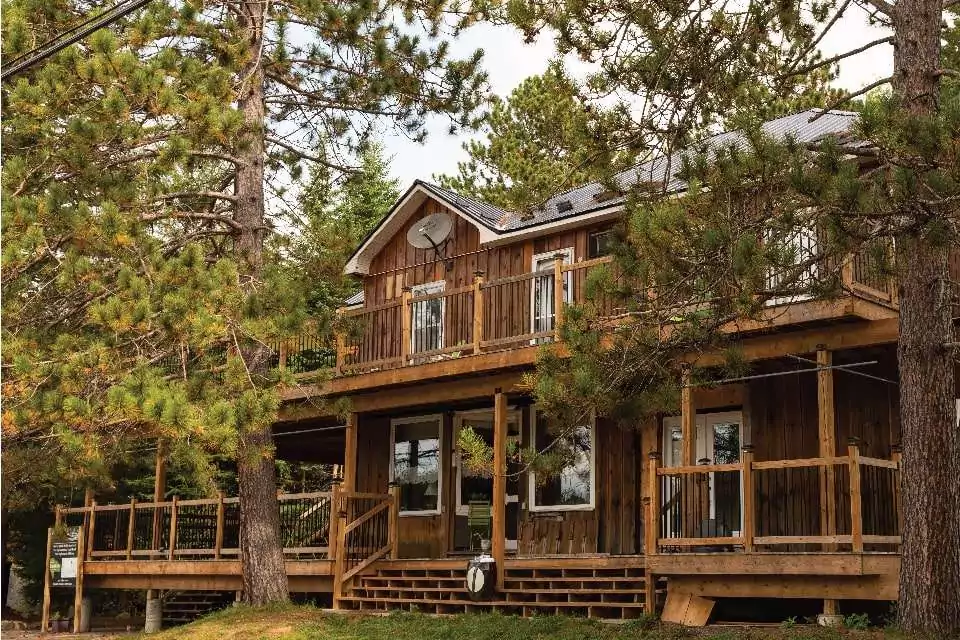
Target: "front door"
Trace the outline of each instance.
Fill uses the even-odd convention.
[[[470,428],[488,445],[493,445],[494,410],[458,412],[455,417],[454,452],[453,458],[457,467],[456,478],[456,508],[453,546],[455,551],[479,550],[479,537],[483,535],[481,522],[487,518],[476,516],[492,506],[493,490],[493,480],[488,472],[473,472],[462,464],[457,446],[461,429]],[[519,508],[519,486],[518,475],[508,466],[508,476],[506,482],[506,550],[517,549]],[[508,447],[513,443],[520,444],[520,411],[508,411],[507,420]]]
[[[534,273],[547,271],[551,272],[534,279],[531,294],[531,333],[537,334],[554,330],[556,325],[555,310],[555,292],[556,288],[555,275],[553,271],[557,254],[562,255],[564,265],[573,263],[574,252],[572,247],[533,256],[531,268]],[[564,275],[564,302],[568,304],[572,301],[572,272],[567,271]],[[541,337],[533,340],[534,345],[549,338]]]
[[[737,411],[696,415],[696,430],[695,462],[713,465],[739,463],[743,429],[742,413]],[[739,536],[742,525],[742,483],[739,471],[708,473],[709,488],[708,497],[709,510],[697,525],[699,530],[699,537]],[[664,467],[682,466],[682,448],[683,442],[681,420],[678,416],[664,419]],[[667,518],[667,527],[671,537],[678,535],[676,518]],[[662,498],[665,504],[669,503],[679,483],[667,486],[666,494]]]

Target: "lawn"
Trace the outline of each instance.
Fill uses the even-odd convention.
[[[701,640],[879,640],[905,639],[902,635],[878,630],[872,631],[833,630],[804,625],[753,628],[731,627],[709,627],[705,629],[693,629],[664,625],[652,620],[639,620],[621,624],[607,624],[579,618],[559,616],[525,618],[492,614],[433,616],[414,613],[398,613],[383,615],[335,614],[313,608],[289,605],[262,609],[237,607],[215,614],[189,625],[149,636],[153,640],[356,640],[634,640],[679,640],[687,638]]]

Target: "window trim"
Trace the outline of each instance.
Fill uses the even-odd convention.
[[[587,238],[586,259],[590,260],[611,255],[609,251],[606,253],[600,254],[595,256],[590,254],[592,248],[591,243],[594,237],[603,235],[604,236],[608,236],[608,242],[613,233],[613,228],[609,227],[597,229],[587,232]]]
[[[596,469],[597,430],[596,423],[596,415],[591,411],[590,422],[591,441],[590,458],[590,503],[577,505],[555,505],[549,506],[536,504],[536,481],[535,472],[531,471],[528,474],[528,511],[541,513],[548,512],[575,511],[590,511],[595,509],[597,484]],[[530,441],[535,448],[536,445],[536,436],[538,409],[536,405],[532,405],[530,409]]]
[[[415,320],[417,316],[414,310],[417,304],[416,295],[419,293],[426,295],[445,292],[446,279],[434,281],[411,286],[411,293],[409,313],[411,314],[410,323],[410,343],[409,348],[411,357],[416,357],[417,354],[426,351],[431,351],[444,348],[445,340],[444,332],[445,326],[446,298],[442,297],[438,299],[440,303],[440,319],[438,335],[438,345],[429,349],[416,350],[416,331]]]
[[[438,424],[438,451],[439,457],[438,462],[437,481],[438,487],[437,508],[432,510],[399,511],[398,515],[402,517],[434,516],[443,514],[443,483],[444,477],[442,460],[444,451],[443,414],[438,413],[397,418],[392,418],[390,422],[390,447],[389,482],[393,484],[395,477],[395,464],[396,426],[406,424],[434,421]]]
[[[565,257],[564,262],[565,265],[573,265],[575,258],[575,248],[570,246],[533,255],[531,262],[531,273],[537,273],[536,266],[538,262],[555,256],[562,253]],[[536,333],[536,322],[537,318],[536,309],[536,278],[531,282],[530,295],[530,333]],[[573,300],[572,272],[568,271],[564,276],[564,304],[571,304]],[[532,339],[530,344],[537,344],[540,342],[536,339]],[[556,328],[558,319],[554,318],[554,329]]]

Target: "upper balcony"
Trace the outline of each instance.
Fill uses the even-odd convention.
[[[287,393],[288,400],[319,393],[346,393],[385,385],[533,365],[540,344],[559,340],[557,318],[562,318],[565,305],[586,302],[591,274],[613,262],[609,256],[572,263],[568,254],[559,253],[537,271],[490,280],[477,272],[471,285],[446,290],[444,280],[410,287],[399,297],[386,303],[340,310],[342,328],[334,344],[302,337],[281,344],[277,364],[304,378],[316,377],[318,370],[328,369],[331,379],[324,385],[308,385]],[[841,270],[843,294],[829,299],[797,298],[770,301],[759,316],[730,323],[723,330],[742,335],[797,326],[807,326],[846,320],[877,320],[896,317],[897,299],[892,281],[876,276],[865,258],[852,255]],[[593,300],[601,315],[615,316],[623,312],[614,300]]]

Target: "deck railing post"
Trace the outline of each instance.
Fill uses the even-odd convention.
[[[178,498],[175,494],[172,499],[170,524],[169,533],[169,545],[168,558],[170,561],[174,560],[174,556],[176,545],[177,530],[178,510]]]
[[[483,315],[484,311],[483,298],[484,271],[480,270],[474,272],[473,293],[473,352],[478,355],[481,351],[481,344],[483,337]]]
[[[348,509],[347,501],[350,496],[341,494],[335,506],[338,507],[337,517],[338,521],[337,526],[337,536],[336,553],[334,565],[333,586],[332,600],[334,609],[339,609],[341,606],[340,600],[343,592],[343,577],[345,570],[344,566],[346,558],[346,532]]]
[[[335,482],[331,485],[330,512],[328,524],[328,559],[335,562],[337,555],[339,512],[340,493],[341,491],[339,483]]]
[[[390,548],[390,559],[397,559],[399,556],[399,546],[398,535],[400,494],[400,485],[392,481],[389,486],[389,493],[391,497],[391,501],[388,524],[388,532]]]
[[[749,553],[754,552],[755,521],[755,509],[754,505],[755,501],[753,477],[753,462],[754,454],[752,445],[743,445],[741,455],[742,468],[741,472],[743,492],[743,529],[742,534],[744,552]]]
[[[135,497],[130,500],[130,512],[128,522],[127,542],[126,553],[126,559],[129,560],[132,558],[132,553],[135,540],[135,536],[136,518],[135,514],[136,504],[136,499]]]
[[[851,437],[848,442],[851,524],[851,534],[852,552],[857,553],[862,553],[864,549],[863,536],[862,502],[859,450],[859,440]]]
[[[216,519],[216,524],[214,556],[215,559],[220,559],[222,554],[222,549],[224,533],[225,519],[225,514],[224,493],[218,490],[218,497]]]
[[[650,505],[648,520],[649,524],[646,533],[646,554],[655,555],[658,551],[658,542],[660,527],[660,499],[658,470],[660,454],[656,451],[650,451],[648,462],[648,489]]]
[[[89,513],[86,541],[86,548],[81,544],[79,548],[80,557],[89,560],[92,558],[93,549],[94,545],[96,521],[96,500],[90,500]]]
[[[76,635],[81,629],[81,622],[83,608],[82,604],[83,598],[85,565],[85,561],[90,559],[88,554],[85,558],[84,549],[89,549],[87,553],[92,552],[93,544],[93,516],[96,503],[92,500],[90,509],[89,534],[86,527],[81,526],[78,538],[78,554],[75,581],[74,608],[73,631]]]
[[[401,300],[401,365],[406,366],[411,351],[412,333],[411,303],[412,291],[410,287],[404,286],[402,291]]]
[[[278,367],[281,371],[286,369],[286,365],[288,352],[287,340],[280,340],[279,346],[278,361]]]
[[[554,256],[554,323],[555,341],[560,341],[560,334],[563,316],[564,300],[564,276],[563,269],[565,255],[559,253]]]
[[[898,465],[896,470],[894,470],[895,475],[894,482],[894,498],[895,518],[897,529],[897,535],[902,535],[902,509],[900,480],[901,476],[902,454],[902,448],[900,444],[893,444],[891,452],[891,460]]]
[[[854,268],[855,254],[851,253],[841,257],[841,289],[845,291],[849,291],[852,289],[854,282]]]
[[[58,504],[54,506],[55,524],[55,528],[59,528],[63,521],[62,505]]]

